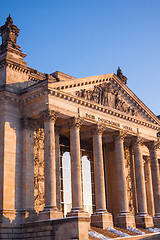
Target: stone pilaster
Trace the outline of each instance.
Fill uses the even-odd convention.
[[[149,215],[151,215],[153,217],[155,213],[154,206],[153,192],[152,181],[151,171],[150,160],[149,156],[145,156],[143,157],[144,161],[144,167],[146,188],[147,202],[148,211]]]
[[[61,194],[60,196],[61,185],[60,178],[61,180],[60,173],[60,147],[59,143],[60,133],[61,128],[57,126],[56,125],[55,132],[55,150],[56,166],[56,185],[57,201],[57,206],[59,210],[61,207]]]
[[[80,144],[80,129],[83,123],[83,119],[79,118],[72,118],[74,119],[70,119],[69,123],[70,129],[70,141],[71,161],[71,176],[72,196],[72,207],[71,212],[67,213],[67,217],[76,216],[89,216],[88,213],[85,213],[83,208],[82,191],[82,187],[81,168],[81,163]]]
[[[136,186],[137,190],[137,194],[138,212],[136,218],[136,223],[137,227],[143,227],[145,228],[153,226],[153,219],[152,217],[148,215],[147,205],[146,194],[145,181],[144,170],[143,159],[142,155],[141,150],[142,139],[140,137],[136,137],[133,142],[134,157],[135,167]]]
[[[93,140],[93,154],[94,168],[94,172],[95,192],[95,197],[96,209],[95,213],[92,214],[91,219],[91,225],[94,226],[104,228],[111,226],[112,228],[113,224],[112,216],[106,209],[106,201],[105,192],[104,173],[103,153],[102,144],[102,135],[104,130],[105,130],[103,126],[101,125],[97,125],[93,130],[92,128]]]
[[[45,220],[50,219],[61,218],[63,217],[63,213],[57,209],[56,196],[56,170],[55,149],[55,122],[57,118],[58,113],[52,110],[47,110],[41,113],[41,117],[44,121],[44,153],[45,173],[45,205],[44,209],[39,215],[39,220]]]
[[[127,192],[126,174],[125,171],[124,151],[124,146],[123,144],[126,133],[122,131],[121,131],[114,133],[115,146],[116,166],[117,176],[118,182],[117,180],[118,188],[118,192],[117,199],[119,199],[119,212],[115,217],[115,225],[120,227],[124,227],[125,228],[129,226],[135,227],[135,221],[134,216],[129,213],[128,199]]]
[[[76,229],[76,233],[77,231],[79,235],[85,232],[85,236],[82,237],[85,239],[87,235],[88,238],[88,231],[90,224],[90,220],[88,212],[84,212],[82,198],[82,187],[81,168],[81,164],[80,143],[80,129],[83,123],[83,119],[81,118],[73,118],[69,120],[70,134],[70,142],[71,162],[71,172],[72,202],[72,207],[71,211],[67,214],[66,219],[70,221],[74,229],[74,224],[73,222],[77,221]]]
[[[154,202],[155,210],[154,223],[155,227],[160,227],[160,180],[159,167],[158,162],[157,153],[156,149],[159,148],[160,144],[159,142],[157,143],[153,141],[150,142],[146,144],[149,149],[150,152],[151,166],[152,179],[153,189]]]
[[[23,204],[22,202],[24,214],[24,222],[35,220],[36,216],[34,210],[34,131],[36,124],[35,120],[27,117],[23,117],[22,119],[23,137],[23,163],[22,167],[23,171],[23,194],[22,198]]]

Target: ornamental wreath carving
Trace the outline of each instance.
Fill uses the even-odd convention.
[[[81,98],[83,98],[87,100],[92,101],[99,104],[113,108],[134,116],[136,115],[135,109],[129,106],[122,98],[118,93],[118,91],[113,88],[110,82],[106,82],[108,83],[105,83],[94,86],[94,89],[92,90],[81,89],[78,91],[76,91],[76,95]]]

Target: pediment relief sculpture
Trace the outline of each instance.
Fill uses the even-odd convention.
[[[108,83],[105,83],[94,86],[94,89],[92,90],[81,89],[78,91],[76,91],[76,95],[81,98],[83,98],[87,100],[92,101],[99,104],[113,108],[114,108],[120,111],[131,115],[135,117],[136,113],[135,109],[127,104],[118,92],[118,91],[114,89],[110,82],[106,82]]]

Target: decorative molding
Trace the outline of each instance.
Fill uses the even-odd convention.
[[[19,95],[14,93],[11,93],[7,91],[4,91],[4,88],[0,94],[0,100],[5,100],[17,103],[21,102],[22,104],[22,100],[21,100]]]
[[[52,110],[46,109],[48,110],[45,110],[39,113],[41,114],[39,114],[40,116],[43,120],[44,121],[48,121],[49,120],[55,123],[57,118],[59,114],[59,113],[53,110]]]
[[[140,136],[134,136],[136,137],[132,137],[132,144],[135,145],[143,145],[144,143],[144,138],[143,138]]]
[[[150,163],[150,157],[148,156],[143,156],[144,162],[144,164],[146,164]]]
[[[116,131],[113,133],[113,137],[114,141],[123,140],[123,142],[126,136],[127,136],[127,132],[122,130],[118,131]]]
[[[68,124],[70,128],[75,127],[79,129],[80,129],[84,122],[84,119],[79,117],[72,117],[74,118],[70,118],[68,121]]]
[[[43,209],[45,205],[45,186],[44,167],[44,129],[42,128],[38,128],[34,133],[34,210],[38,213],[43,210]]]
[[[135,109],[129,106],[122,98],[118,92],[111,84],[111,82],[107,82],[97,85],[95,85],[93,90],[80,89],[79,91],[76,91],[76,95],[80,98],[83,98],[90,101],[106,106],[117,109],[118,110],[127,114],[134,116],[136,115],[136,113]]]
[[[153,123],[144,122],[143,120],[139,120],[135,118],[132,116],[125,115],[125,113],[121,113],[117,110],[115,109],[111,109],[106,106],[101,106],[98,104],[89,102],[86,100],[80,99],[80,98],[69,94],[61,91],[62,92],[53,89],[51,90],[49,90],[49,94],[53,95],[57,97],[63,98],[64,100],[71,101],[77,104],[83,105],[83,106],[91,108],[101,112],[110,114],[111,115],[115,115],[117,117],[125,119],[131,122],[135,122],[136,124],[146,126],[146,127],[154,129],[159,131],[160,129],[160,124],[159,126],[155,126],[151,124]]]
[[[91,130],[91,134],[94,135],[103,135],[104,130],[105,132],[106,127],[105,126],[101,124],[96,124],[98,125],[93,126]]]
[[[38,125],[37,120],[24,116],[24,118],[23,116],[21,120],[22,122],[22,128],[25,129],[30,129],[34,130],[37,129]]]
[[[146,142],[144,143],[149,150],[155,150],[159,148],[160,146],[160,142],[158,141],[148,141],[150,142]]]

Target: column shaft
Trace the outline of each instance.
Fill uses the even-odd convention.
[[[117,182],[118,186],[118,190],[119,196],[118,194],[119,200],[119,207],[120,213],[127,213],[129,212],[128,205],[127,187],[126,178],[125,169],[124,154],[123,137],[118,136],[115,140],[115,148],[116,160],[117,178],[120,180]]]
[[[115,225],[123,228],[127,228],[128,226],[135,227],[135,219],[133,215],[129,212],[128,198],[127,191],[127,187],[126,172],[125,168],[124,149],[124,139],[126,135],[126,132],[122,131],[121,131],[114,133],[115,145],[115,151],[116,165],[115,167],[117,175],[117,188],[118,194],[117,194],[119,210],[118,214],[115,217]]]
[[[103,157],[102,140],[102,136],[103,132],[105,129],[102,125],[98,125],[92,129],[93,139],[93,155],[94,169],[94,173],[95,193],[95,197],[96,211],[92,214],[91,219],[91,224],[92,226],[99,227],[104,229],[107,227],[112,227],[113,225],[113,221],[112,216],[106,209],[106,200],[105,191],[104,166]]]
[[[159,168],[157,155],[156,148],[157,147],[153,146],[149,148],[151,161],[151,166],[152,178],[154,198],[155,212],[155,217],[157,214],[160,218],[160,179]]]
[[[144,171],[143,160],[141,151],[140,146],[140,144],[137,140],[134,144],[133,148],[134,150],[135,169],[136,181],[137,191],[138,209],[138,214],[147,214],[147,204],[146,197],[145,182]]]
[[[97,133],[93,135],[93,149],[94,165],[94,169],[95,187],[95,193],[96,207],[96,211],[106,211],[106,204],[105,193],[104,176],[103,156],[102,143],[102,135]]]
[[[150,157],[146,156],[144,158],[145,161],[144,166],[145,175],[146,189],[147,201],[148,213],[152,216],[154,216],[155,211],[154,210],[154,204],[153,193],[152,180],[151,171],[149,158]]]
[[[49,119],[45,121],[44,126],[44,152],[45,170],[45,207],[48,208],[56,208],[56,171],[55,152],[55,131],[54,127],[55,123],[51,120]]]
[[[44,162],[45,170],[44,168],[45,176],[45,206],[44,211],[42,211],[39,215],[39,220],[45,220],[50,219],[61,218],[63,217],[63,213],[57,209],[56,196],[56,163],[55,142],[55,123],[57,116],[57,112],[56,112],[52,110],[47,110],[41,113],[44,120]]]
[[[134,153],[135,171],[136,180],[137,196],[138,208],[138,212],[136,217],[136,221],[137,227],[145,227],[143,228],[153,227],[153,218],[149,215],[148,214],[147,203],[146,194],[145,179],[144,172],[144,168],[143,159],[141,151],[141,139],[138,137],[137,137],[133,145]]]
[[[82,196],[82,189],[81,170],[81,163],[80,144],[80,139],[79,126],[78,126],[75,124],[72,125],[70,132],[70,141],[71,159],[71,173],[72,191],[72,210],[81,210],[83,209]]]

